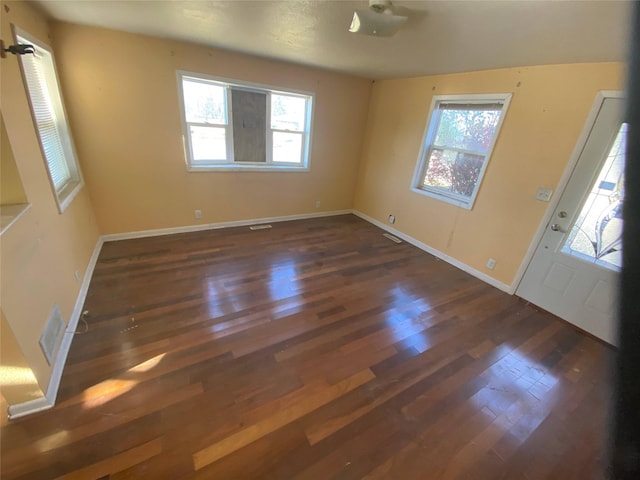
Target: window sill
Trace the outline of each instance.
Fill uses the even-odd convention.
[[[63,190],[56,195],[56,199],[58,207],[59,213],[62,214],[71,203],[77,195],[84,185],[83,180],[75,180],[67,185]]]
[[[461,208],[468,210],[472,210],[473,202],[465,202],[445,195],[438,192],[434,192],[429,190],[422,189],[417,187],[412,187],[411,191],[443,202],[448,203]]]
[[[31,204],[27,203],[25,204],[4,205],[0,206],[0,236],[2,235],[12,227],[16,222],[31,206]]]
[[[237,172],[241,171],[248,172],[308,172],[310,167],[303,165],[299,166],[291,165],[276,165],[272,164],[266,165],[249,164],[243,165],[238,165],[223,164],[219,165],[195,166],[187,166],[187,172],[203,172],[226,171],[233,171]]]

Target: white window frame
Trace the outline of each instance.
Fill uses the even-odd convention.
[[[505,117],[513,94],[507,93],[499,94],[433,95],[426,126],[422,139],[422,143],[411,184],[411,190],[416,193],[430,197],[468,210],[472,209],[489,163]],[[440,118],[438,106],[442,103],[451,104],[451,103],[484,105],[494,103],[502,104],[501,114],[490,145],[486,153],[466,150],[445,146],[438,146],[444,149],[467,153],[484,157],[483,164],[479,173],[478,178],[471,196],[467,197],[438,187],[423,185],[431,153],[434,147],[434,142],[439,126]]]
[[[222,87],[224,90],[225,109],[224,114],[225,119],[224,123],[211,123],[187,122],[186,117],[183,93],[182,78],[180,76],[179,86],[182,111],[182,117],[185,136],[185,146],[188,150],[188,159],[192,158],[191,142],[189,132],[189,126],[225,128],[225,141],[226,145],[227,159],[213,162],[218,163],[226,163],[227,161],[234,162],[233,139],[231,134],[233,121],[231,105],[231,93],[228,85],[222,82],[213,81],[209,81],[199,77],[191,75],[183,75],[193,81],[199,82],[207,85],[211,84]],[[195,166],[196,169],[201,169],[203,167]]]
[[[20,56],[19,63],[35,129],[37,134],[52,190],[59,213],[63,213],[84,185],[83,177],[78,162],[75,148],[68,122],[56,67],[54,54],[51,48],[17,26],[12,25],[14,40],[18,43],[27,43],[33,45],[36,50],[36,54],[44,55],[48,57],[45,69],[45,81],[56,124],[56,133],[62,146],[63,158],[58,160],[64,161],[70,177],[61,185],[56,187],[51,171],[51,165],[56,159],[48,157],[46,151],[35,110],[33,106],[29,85],[23,62],[26,56]]]
[[[286,89],[269,85],[251,83],[182,70],[177,70],[177,78],[185,160],[187,171],[192,172],[233,171],[290,171],[305,172],[310,170],[310,159],[313,124],[313,106],[315,102],[315,93],[306,91]],[[207,163],[193,161],[193,152],[191,143],[190,126],[224,126],[221,124],[203,124],[187,122],[185,107],[182,78],[220,86],[225,88],[226,98],[226,121],[224,125],[226,132],[227,159],[220,161],[211,161]],[[233,140],[233,126],[232,89],[248,91],[259,93],[266,95],[266,127],[265,162],[254,162],[236,161],[234,157]],[[305,98],[306,104],[304,129],[302,131],[271,129],[271,94],[300,97]],[[293,134],[298,134],[302,135],[301,162],[273,162],[273,132],[281,132]]]

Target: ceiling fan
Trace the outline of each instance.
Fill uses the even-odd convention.
[[[375,36],[389,37],[394,35],[408,19],[407,13],[410,11],[405,8],[393,7],[391,0],[369,0],[369,9],[359,9],[355,10],[351,24],[349,28],[349,32]]]

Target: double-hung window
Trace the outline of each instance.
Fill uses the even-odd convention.
[[[19,29],[15,28],[16,41],[21,44],[30,44],[34,46],[35,53],[20,56],[24,79],[31,105],[32,113],[58,208],[61,214],[70,203],[82,186],[82,179],[77,162],[75,151],[62,100],[52,51],[46,46]]]
[[[178,72],[178,79],[182,110],[183,132],[187,166],[190,171],[205,171],[218,169],[249,170],[308,170],[310,142],[313,95],[307,92],[289,91],[224,80],[188,72]]]
[[[462,95],[434,96],[412,185],[413,191],[468,209],[472,208],[485,172],[511,96],[510,94],[498,94],[494,95]]]

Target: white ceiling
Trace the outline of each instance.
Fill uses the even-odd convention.
[[[625,60],[631,3],[626,1],[540,1],[473,0],[469,1],[396,1],[397,5],[414,11],[401,31],[391,38],[370,37],[347,32],[355,8],[367,8],[367,0],[355,1],[302,0],[294,1],[167,1],[39,0],[40,7],[54,19],[188,41],[303,64],[345,72],[374,79],[469,71],[528,65]]]

